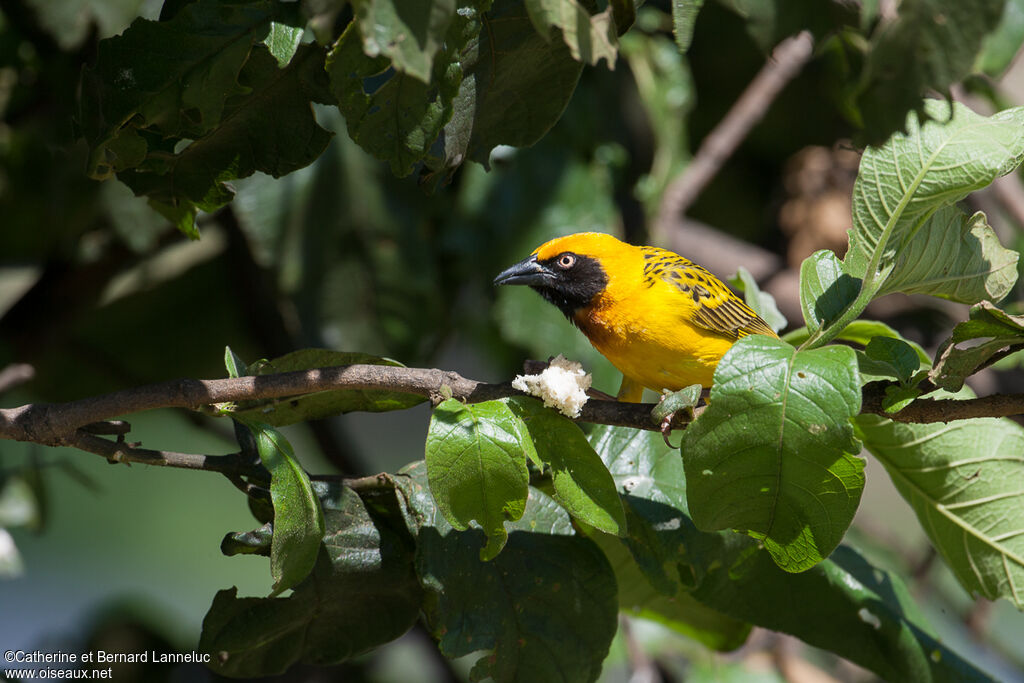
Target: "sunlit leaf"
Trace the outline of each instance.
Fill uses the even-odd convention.
[[[762,541],[774,560],[786,571],[802,572],[827,557],[840,542],[855,513],[864,484],[863,465],[849,419],[860,411],[861,392],[855,354],[849,347],[834,346],[800,353],[786,342],[754,334],[738,341],[717,366],[709,407],[686,429],[682,445],[690,511],[698,528],[704,530],[739,529]]]

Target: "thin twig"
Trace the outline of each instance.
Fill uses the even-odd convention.
[[[663,243],[687,210],[754,126],[766,113],[770,104],[811,57],[814,42],[809,32],[804,31],[781,42],[766,63],[715,128],[706,136],[693,159],[683,172],[669,184],[663,195],[656,224],[657,236]]]

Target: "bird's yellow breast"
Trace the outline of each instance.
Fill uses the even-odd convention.
[[[625,287],[617,290],[611,283],[605,293],[589,308],[577,312],[575,321],[597,350],[627,377],[648,388],[677,390],[692,384],[710,386],[717,363],[735,340],[691,324],[696,305],[691,298],[682,296],[665,282],[657,282],[649,288]]]

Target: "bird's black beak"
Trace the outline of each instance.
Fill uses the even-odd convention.
[[[530,257],[512,266],[501,273],[494,279],[494,284],[501,285],[520,285],[539,286],[550,283],[555,275],[547,268],[538,262],[536,255],[531,255]]]

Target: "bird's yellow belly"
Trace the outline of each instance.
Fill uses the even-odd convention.
[[[596,348],[629,379],[655,391],[663,389],[677,390],[698,383],[706,387],[711,387],[714,372],[719,360],[733,344],[732,340],[678,321],[669,327],[656,320],[632,323],[609,324],[604,320],[602,325],[580,324],[581,328]]]

